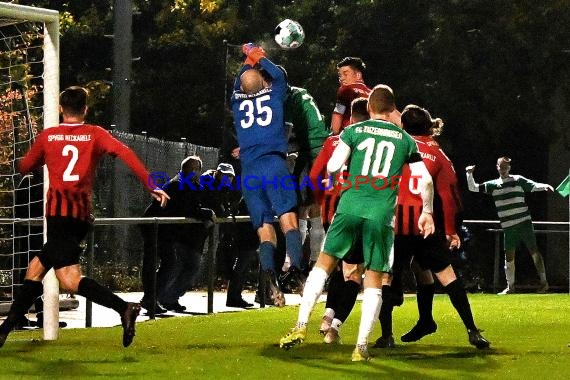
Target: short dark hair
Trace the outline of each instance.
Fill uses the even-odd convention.
[[[181,167],[180,169],[183,174],[186,175],[190,174],[192,172],[200,172],[202,169],[202,161],[200,157],[196,155],[192,155],[185,158],[181,163]]]
[[[369,102],[368,106],[371,113],[375,113],[379,114],[392,112],[396,108],[395,103],[395,97],[392,89],[388,86],[383,84],[379,84],[374,87],[371,92],[369,96],[368,102]]]
[[[355,118],[359,121],[365,120],[369,118],[368,107],[368,99],[363,97],[358,97],[351,102],[351,116],[354,120]]]
[[[67,88],[62,92],[61,92],[59,101],[64,113],[72,115],[81,115],[87,105],[88,93],[87,89],[79,86],[72,86]]]
[[[362,59],[358,57],[349,57],[351,56],[343,58],[341,61],[339,61],[336,67],[339,69],[345,66],[349,66],[353,69],[359,71],[364,74],[366,67],[366,66]]]
[[[432,119],[431,114],[425,109],[416,105],[410,104],[405,107],[402,113],[401,118],[403,129],[411,135],[420,136],[427,136],[438,135],[442,132],[443,122],[440,118]]]

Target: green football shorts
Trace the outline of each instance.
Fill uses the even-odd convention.
[[[379,221],[368,219],[353,215],[336,213],[334,217],[332,223],[327,232],[324,244],[324,252],[331,256],[341,259],[350,252],[352,248],[358,244],[362,244],[365,268],[379,272],[391,272],[393,261],[394,231],[391,226],[382,225]]]
[[[526,245],[527,249],[533,249],[537,248],[536,238],[535,234],[531,220],[527,220],[520,223],[510,227],[504,228],[504,246],[505,250],[516,249],[518,245],[522,242]]]

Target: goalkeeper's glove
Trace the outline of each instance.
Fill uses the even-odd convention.
[[[254,66],[258,63],[260,59],[266,56],[266,53],[262,47],[258,47],[251,43],[247,43],[242,46],[242,51],[246,56],[244,63],[246,65]]]
[[[260,60],[266,56],[266,53],[263,48],[259,47],[254,47],[249,50],[249,51],[247,55],[246,62],[247,63],[251,64],[253,66],[259,62]]]
[[[256,46],[254,44],[250,42],[242,45],[242,52],[246,55],[248,55],[250,50]]]
[[[245,57],[244,65],[250,65],[252,68],[257,63],[253,58],[249,57],[249,54],[255,46],[252,42],[242,45],[242,52],[244,53]]]
[[[246,55],[244,63],[244,65],[251,65],[249,66],[254,67],[256,63],[253,58],[250,57]]]

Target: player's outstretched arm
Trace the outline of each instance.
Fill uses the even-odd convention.
[[[554,191],[554,188],[550,185],[546,183],[535,183],[532,192],[539,191]]]
[[[475,165],[471,165],[466,167],[466,174],[468,186],[469,190],[473,192],[479,192],[480,185],[475,182],[475,180],[473,174],[475,167]]]
[[[130,170],[135,174],[140,181],[151,194],[153,198],[160,202],[162,208],[164,207],[169,197],[162,189],[156,189],[148,171],[135,152],[114,137],[107,131],[99,127],[97,130],[99,134],[99,146],[103,151],[112,156],[116,157],[125,163]]]

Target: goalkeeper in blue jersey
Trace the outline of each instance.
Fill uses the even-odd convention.
[[[540,285],[536,292],[543,293],[548,291],[549,287],[546,277],[543,257],[538,250],[530,213],[525,200],[525,193],[539,191],[554,191],[553,187],[548,184],[535,182],[522,176],[510,174],[511,164],[511,159],[507,157],[500,157],[497,161],[497,168],[500,178],[477,184],[473,176],[475,165],[466,167],[466,173],[469,190],[475,192],[482,192],[492,195],[504,234],[505,264],[505,271],[507,286],[499,295],[515,293],[515,250],[521,242],[525,244],[531,255],[540,279]]]
[[[284,106],[284,118],[286,125],[291,125],[291,133],[289,137],[289,157],[293,156],[291,152],[296,157],[292,166],[292,173],[298,186],[297,191],[299,206],[299,225],[303,244],[308,230],[310,242],[310,248],[311,254],[309,260],[311,264],[315,262],[319,254],[325,232],[320,217],[320,209],[313,196],[311,187],[305,183],[314,161],[322,149],[325,139],[329,136],[329,132],[321,113],[310,93],[304,88],[288,85],[287,95]],[[280,279],[283,286],[288,287],[287,271]],[[286,272],[290,264],[290,258],[286,257],[282,270]],[[262,74],[265,80],[270,82],[272,78],[262,69]],[[284,67],[278,65],[282,71],[287,79],[287,73]],[[310,230],[308,225],[310,221]]]
[[[269,288],[271,298],[275,306],[285,306],[285,300],[277,279],[274,256],[277,242],[276,234],[272,223],[276,214],[286,241],[286,249],[291,261],[288,278],[300,289],[303,285],[301,266],[302,247],[297,217],[297,200],[296,193],[281,184],[282,180],[290,176],[286,159],[288,144],[284,118],[284,103],[287,91],[287,83],[283,72],[265,56],[263,49],[252,44],[245,44],[242,49],[246,57],[244,65],[237,76],[231,102],[242,167],[242,193],[250,214],[251,220],[260,240],[259,253],[262,272],[262,284],[266,284]],[[270,82],[264,80],[260,70],[264,70],[271,78]]]

